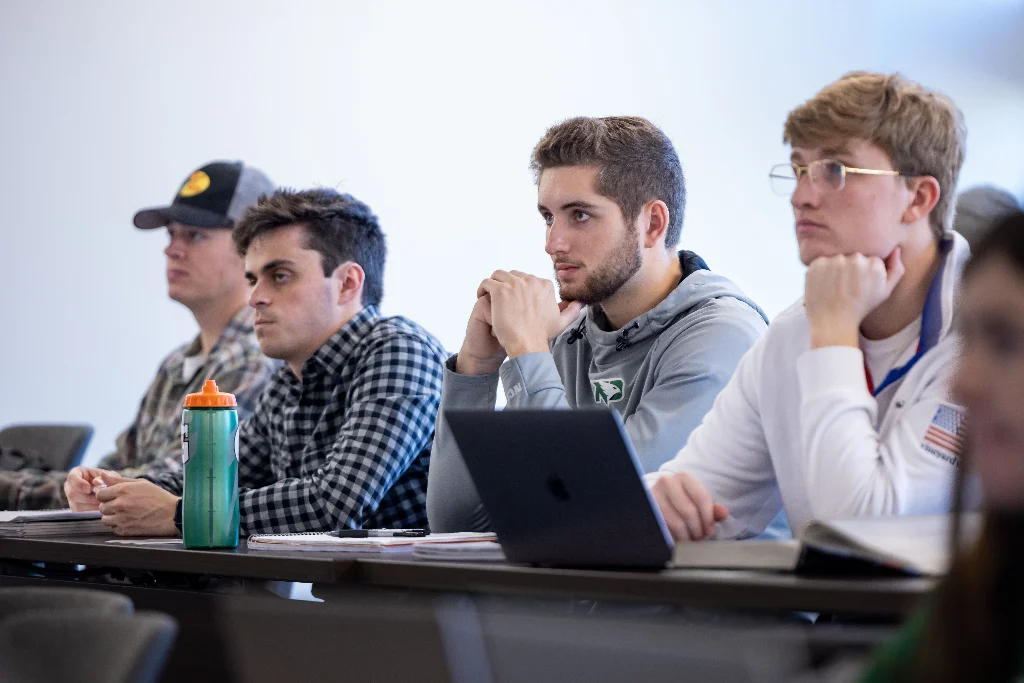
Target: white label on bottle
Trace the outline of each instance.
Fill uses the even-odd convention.
[[[189,429],[189,425],[191,416],[187,412],[183,414],[181,426],[182,452],[182,463],[184,464],[188,462],[189,458],[189,449],[188,445]]]

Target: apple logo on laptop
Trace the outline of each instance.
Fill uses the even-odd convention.
[[[547,479],[547,487],[555,498],[560,501],[567,501],[570,499],[570,495],[566,486],[562,478],[557,475],[553,475]]]

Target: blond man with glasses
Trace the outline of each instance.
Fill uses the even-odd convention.
[[[774,320],[766,334],[740,362],[736,373],[680,453],[647,480],[675,539],[747,538],[761,533],[781,510],[795,531],[811,519],[947,512],[963,439],[963,411],[949,396],[949,382],[958,347],[952,316],[961,269],[970,252],[964,239],[951,231],[952,200],[964,153],[965,130],[960,112],[946,97],[899,76],[854,72],[833,83],[788,115],[783,139],[791,148],[791,160],[770,169],[772,189],[791,200],[800,259],[807,267],[804,296]]]

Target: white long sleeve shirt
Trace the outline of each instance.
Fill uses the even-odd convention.
[[[950,401],[949,385],[959,349],[953,323],[960,272],[970,253],[966,241],[955,233],[941,245],[946,258],[933,283],[922,317],[910,325],[917,334],[904,330],[886,341],[862,343],[862,348],[840,347],[810,348],[809,326],[802,299],[778,316],[755,346],[740,360],[737,371],[679,454],[646,479],[649,486],[667,473],[688,471],[706,487],[715,501],[728,507],[730,516],[720,525],[716,538],[742,538],[760,534],[783,507],[794,531],[814,518],[829,519],[863,516],[941,513],[951,508],[953,477],[958,466],[964,410]],[[891,341],[904,339],[903,352],[893,352]],[[872,395],[865,374],[880,391]],[[916,361],[920,345],[924,351]]]

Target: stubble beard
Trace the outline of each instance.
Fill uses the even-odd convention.
[[[564,286],[559,282],[559,293],[562,300],[579,302],[585,305],[597,305],[611,297],[638,272],[642,264],[642,254],[638,235],[632,230],[626,229],[621,240],[613,250],[611,256],[586,277],[581,286]]]

